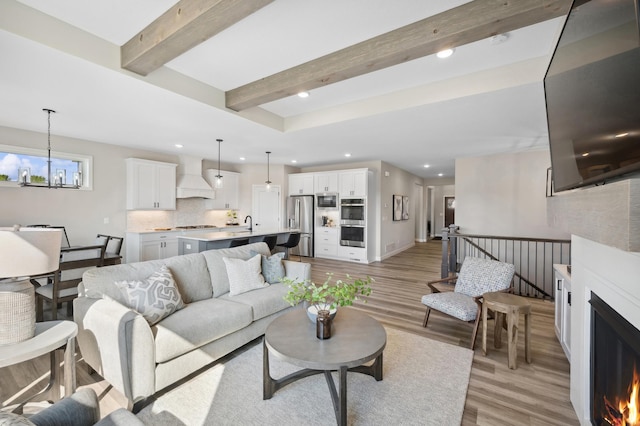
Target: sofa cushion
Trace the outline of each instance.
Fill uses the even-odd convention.
[[[213,297],[218,297],[229,292],[230,289],[228,276],[223,258],[231,258],[247,260],[252,257],[251,250],[266,255],[270,254],[267,244],[263,242],[258,242],[237,247],[220,249],[208,250],[200,253],[205,259],[210,275],[210,280],[213,290]]]
[[[189,303],[210,298],[212,294],[211,280],[204,257],[200,254],[191,254],[158,260],[132,263],[97,268],[86,271],[83,275],[83,282],[86,296],[92,298],[102,298],[103,294],[125,305],[128,302],[118,287],[114,285],[114,281],[143,280],[157,270],[164,264],[169,268],[176,282],[184,303]]]
[[[284,300],[284,296],[288,291],[288,286],[277,282],[259,290],[247,292],[236,296],[232,296],[228,294],[221,296],[220,299],[241,303],[251,307],[253,316],[253,322],[290,307],[289,303]]]
[[[233,296],[268,286],[269,284],[265,282],[263,275],[261,273],[261,255],[258,254],[247,260],[227,258],[223,258],[229,279],[230,289],[229,294]]]
[[[166,265],[162,265],[159,270],[153,273],[144,280],[116,281],[115,285],[121,289],[128,300],[127,306],[139,313],[152,325],[158,322],[175,311],[185,307],[172,275]]]
[[[284,258],[285,252],[280,252],[274,254],[270,256],[261,255],[262,260],[261,265],[262,270],[262,274],[266,282],[270,284],[279,283],[285,275],[285,270],[284,266],[282,262]]]
[[[244,304],[222,299],[211,298],[193,303],[165,318],[153,327],[155,335],[155,355],[157,363],[165,362],[243,328],[251,324],[252,320],[252,310],[250,306]]]

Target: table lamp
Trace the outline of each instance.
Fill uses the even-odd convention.
[[[0,346],[20,342],[33,337],[35,332],[35,305],[34,288],[30,281],[30,277],[54,272],[58,270],[59,266],[62,231],[58,229],[21,227],[17,225],[11,228],[0,228]]]

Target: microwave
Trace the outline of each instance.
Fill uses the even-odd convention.
[[[316,195],[316,205],[318,209],[338,209],[338,193],[320,193]]]

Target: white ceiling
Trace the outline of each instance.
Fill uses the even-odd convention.
[[[489,39],[458,47],[452,57],[444,60],[429,56],[314,90],[309,98],[288,97],[238,114],[225,108],[223,92],[465,3],[459,0],[428,2],[421,0],[327,0],[320,2],[277,0],[143,78],[119,68],[118,48],[174,4],[176,0],[114,0],[94,3],[83,0],[3,0],[0,12],[0,48],[3,65],[0,69],[0,125],[46,132],[45,107],[59,111],[52,119],[52,134],[165,152],[190,154],[217,160],[217,138],[223,138],[222,163],[238,163],[241,156],[251,163],[266,162],[266,150],[272,151],[271,161],[303,167],[380,159],[427,179],[439,174],[454,177],[454,158],[548,147],[542,80],[564,19],[556,19],[511,32],[502,44]],[[185,145],[180,151],[174,147],[177,142]]]

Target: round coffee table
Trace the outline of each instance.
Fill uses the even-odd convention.
[[[347,425],[347,371],[353,371],[372,376],[378,381],[382,380],[383,360],[383,353],[386,343],[386,331],[379,322],[367,315],[353,309],[342,307],[338,311],[332,323],[332,334],[330,339],[321,340],[316,337],[315,323],[310,322],[304,309],[296,309],[277,318],[267,327],[263,342],[263,399],[270,399],[277,390],[301,378],[324,373],[332,399],[338,425]],[[269,353],[279,359],[304,369],[279,379],[273,379],[270,374],[269,365]],[[331,375],[332,371],[339,371],[339,386],[338,391]],[[367,366],[361,365],[374,359],[373,364]]]

